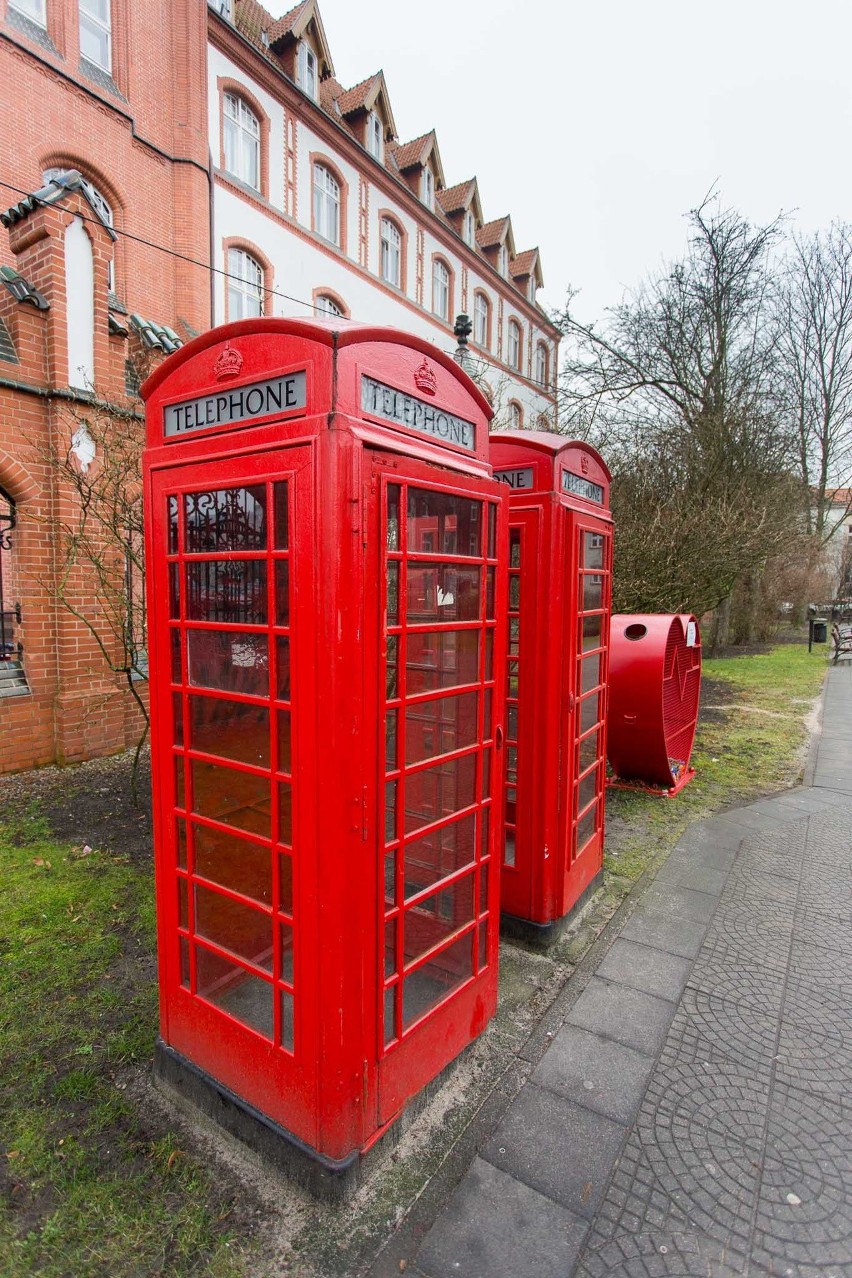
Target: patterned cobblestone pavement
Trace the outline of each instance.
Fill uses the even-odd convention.
[[[695,826],[685,835],[566,1014],[562,1025],[427,1232],[408,1272],[436,1278],[702,1278],[759,1275],[788,1278],[852,1278],[852,665],[830,671],[822,733],[809,786]]]

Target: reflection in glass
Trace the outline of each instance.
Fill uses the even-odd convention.
[[[509,651],[510,655],[518,655],[519,649],[520,617],[511,617],[509,620],[509,632],[510,638]]]
[[[596,731],[581,740],[579,751],[579,768],[581,772],[583,771],[598,759],[599,739],[599,733]]]
[[[274,548],[278,550],[287,550],[289,545],[289,503],[288,484],[285,480],[274,484],[273,489],[274,517],[275,529]]]
[[[396,837],[396,809],[398,782],[390,781],[385,783],[385,842],[392,842]]]
[[[184,775],[184,759],[182,755],[176,755],[174,759],[174,766],[175,788],[176,795],[175,806],[179,808],[185,808]]]
[[[184,494],[186,553],[211,553],[229,550],[260,550],[266,548],[266,492],[264,484],[246,488],[242,487]]]
[[[595,832],[595,827],[597,806],[595,803],[580,820],[577,827],[576,855],[580,852]]]
[[[516,569],[520,568],[521,544],[521,531],[518,529],[510,529],[509,540],[509,568]]]
[[[292,728],[290,712],[286,710],[278,710],[278,771],[290,773],[292,769],[292,758],[291,735]]]
[[[187,869],[187,851],[186,822],[182,819],[176,819],[176,825],[177,863],[180,868]]]
[[[480,923],[478,931],[479,938],[478,949],[478,967],[480,971],[486,967],[487,963],[487,920]]]
[[[271,902],[272,875],[270,850],[228,832],[193,823],[195,856],[194,863],[195,873],[224,887],[264,903]]]
[[[193,696],[189,697],[192,749],[260,767],[269,767],[269,712],[267,707],[243,702],[236,702],[220,698]]]
[[[459,685],[478,683],[479,679],[479,632],[475,630],[455,630],[449,631],[413,632],[408,634],[406,671],[407,679],[407,691],[409,695]]]
[[[493,659],[494,637],[494,631],[490,629],[486,631],[485,640],[485,670],[484,677],[485,681],[491,681],[493,678]]]
[[[407,604],[409,624],[427,624],[431,622],[472,621],[480,618],[480,569],[442,563],[427,564],[409,563],[407,571]]]
[[[477,755],[473,753],[408,775],[405,782],[405,832],[409,833],[435,821],[472,805],[476,800],[476,771]]]
[[[468,874],[436,891],[407,910],[404,917],[404,948],[403,961],[407,965],[419,958],[423,953],[474,919],[474,874]]]
[[[269,782],[267,778],[220,765],[194,759],[191,762],[193,789],[193,811],[198,814],[267,838],[271,833]]]
[[[405,763],[412,764],[475,744],[478,737],[477,711],[478,707],[478,695],[475,691],[442,697],[410,706],[406,711],[405,726]]]
[[[403,1030],[408,1028],[466,981],[473,974],[472,961],[472,936],[467,933],[405,978],[403,985]]]
[[[279,827],[278,838],[279,842],[290,845],[292,841],[292,787],[290,783],[280,782],[278,786],[279,800]]]
[[[480,892],[479,909],[481,914],[487,912],[488,906],[489,870],[490,860],[486,860],[481,863],[480,870]]]
[[[279,907],[282,912],[293,916],[293,869],[292,856],[286,852],[282,852],[279,857]]]
[[[491,748],[484,748],[482,752],[482,767],[481,796],[483,800],[489,798],[491,794]]]
[[[391,850],[385,854],[384,869],[385,900],[387,906],[392,908],[396,900],[396,850]]]
[[[172,697],[173,721],[173,743],[180,746],[184,745],[183,717],[183,701],[182,694],[173,692]]]
[[[182,682],[181,649],[181,644],[180,631],[172,628],[170,636],[171,668],[171,678],[173,683],[178,684]]]
[[[399,561],[388,561],[387,566],[387,625],[394,625],[399,623],[399,573],[400,568]]]
[[[600,647],[602,638],[603,614],[599,614],[582,618],[582,646],[584,651]]]
[[[271,1040],[272,1036],[272,986],[266,981],[200,946],[196,946],[197,994]]]
[[[229,897],[196,883],[194,887],[195,921],[196,934],[265,970],[272,971],[272,943],[270,920],[267,915]]]
[[[387,637],[386,674],[386,700],[394,700],[398,695],[398,653],[399,639],[397,635]]]
[[[190,948],[188,940],[183,937],[179,937],[180,953],[180,975],[181,985],[186,988],[190,988]]]
[[[186,564],[187,617],[192,620],[236,624],[265,625],[267,620],[266,563],[261,560],[229,560],[192,561]]]
[[[179,926],[185,930],[189,929],[188,892],[187,883],[186,879],[181,876],[177,880],[178,886],[179,908]]]
[[[582,608],[584,612],[602,608],[603,577],[599,574],[585,574],[583,578],[583,597]]]
[[[581,662],[581,692],[584,693],[589,691],[600,683],[601,663],[601,653],[596,653],[591,656],[584,657]]]
[[[289,559],[275,560],[276,621],[278,625],[285,626],[289,625],[290,619]]]
[[[520,578],[517,574],[509,577],[509,608],[514,611],[518,610],[520,606]]]
[[[281,1028],[281,1047],[291,1053],[294,1051],[294,995],[288,991],[281,989],[280,994]]]
[[[387,921],[385,925],[384,968],[384,974],[386,977],[394,974],[397,968],[396,957],[396,948],[397,920],[394,918]]]
[[[584,733],[596,725],[599,721],[599,693],[594,693],[582,699],[580,706],[580,732]]]
[[[277,664],[277,699],[289,702],[291,693],[290,642],[289,637],[278,636],[276,642]]]
[[[177,563],[173,563],[169,565],[169,618],[176,619],[180,617],[180,600],[179,567]]]
[[[495,620],[496,615],[495,610],[495,568],[489,567],[486,571],[486,620]]]
[[[597,770],[596,768],[579,781],[577,808],[578,812],[582,812],[588,804],[595,797],[597,790]]]
[[[176,554],[178,551],[178,500],[176,496],[169,496],[167,500],[168,544],[168,554]]]
[[[584,537],[584,567],[588,569],[603,568],[603,556],[604,538],[601,534],[585,532]]]
[[[481,527],[483,503],[449,493],[444,493],[410,487],[408,491],[407,546],[408,553],[436,553],[479,557],[482,553]]]
[[[384,1042],[386,1046],[395,1040],[396,1036],[395,1022],[396,1018],[396,993],[399,985],[395,985],[385,990],[383,1015],[384,1025]]]
[[[268,647],[266,635],[240,631],[186,630],[187,650],[188,682],[194,686],[267,697],[269,688],[268,671]]]
[[[385,751],[385,771],[395,770],[397,766],[398,709],[389,709],[386,714]]]
[[[396,485],[389,485],[387,491],[387,531],[386,535],[387,551],[398,551],[400,547],[400,487]]]
[[[476,815],[472,813],[420,838],[409,841],[404,849],[404,869],[405,895],[407,899],[467,865],[472,863],[475,857]]]
[[[293,950],[294,946],[293,935],[293,929],[291,924],[283,922],[279,924],[280,930],[280,945],[281,949],[280,966],[280,979],[290,985],[294,984],[294,967]]]
[[[487,557],[491,559],[496,558],[496,532],[497,510],[496,503],[492,502],[488,504],[488,540]]]

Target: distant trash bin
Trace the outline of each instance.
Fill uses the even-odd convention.
[[[812,624],[813,626],[813,643],[823,643],[827,642],[827,621],[822,619],[814,619]]]

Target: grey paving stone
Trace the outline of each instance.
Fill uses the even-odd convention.
[[[592,1216],[602,1196],[625,1135],[622,1125],[528,1082],[510,1107],[493,1136],[481,1152],[483,1157],[497,1167],[557,1202],[576,1215],[587,1219]]]
[[[787,877],[766,869],[763,860],[757,865],[744,853],[730,873],[722,898],[724,908],[730,900],[735,903],[748,900],[760,906],[766,901],[784,907],[791,915],[797,901],[799,876]]]
[[[844,965],[852,961],[852,930],[847,922],[815,910],[800,907],[795,911],[794,924],[794,933],[795,939],[832,953],[843,961]]]
[[[692,968],[688,981],[690,989],[734,1003],[745,1010],[752,1010],[767,1016],[774,1016],[779,1013],[784,992],[785,976],[783,963],[774,969],[743,958],[737,962],[729,961],[724,951],[715,948],[702,950]]]
[[[642,899],[643,905],[650,911],[661,914],[670,914],[702,923],[707,923],[715,911],[718,901],[717,897],[699,890],[663,882],[658,879],[645,892]]]
[[[729,873],[729,869],[719,869],[704,865],[698,860],[690,858],[686,861],[680,859],[673,863],[671,857],[657,875],[656,882],[673,884],[716,896],[721,895]]]
[[[694,921],[658,914],[640,905],[622,930],[621,937],[683,957],[691,959],[699,952],[707,927]]]
[[[597,969],[598,976],[674,1002],[680,997],[692,969],[690,960],[628,940],[622,936],[613,945]]]
[[[714,917],[707,931],[705,941],[708,952],[723,948],[732,962],[751,961],[775,969],[786,967],[792,938],[793,924],[790,909],[772,902],[763,902],[747,899],[726,902]]]
[[[656,1056],[662,1048],[675,1010],[674,1005],[668,1001],[594,976],[590,981],[566,1018],[566,1023],[576,1025],[630,1047],[649,1056]]]
[[[706,992],[688,987],[678,1008],[670,1036],[670,1044],[682,1057],[688,1053],[690,1057],[713,1062],[724,1061],[744,1067],[758,1074],[769,1073],[776,1050],[780,1005],[773,1012],[761,1012],[721,998],[714,992]]]
[[[587,1222],[484,1160],[477,1158],[427,1235],[416,1259],[417,1266],[431,1278],[561,1278],[570,1272],[588,1229]]]
[[[624,1124],[631,1123],[637,1111],[654,1064],[653,1059],[625,1045],[606,1039],[576,1026],[565,1024],[556,1036],[532,1076],[534,1083]]]
[[[629,1232],[608,1241],[589,1236],[580,1263],[574,1274],[574,1278],[690,1278],[738,1278],[742,1271],[728,1265],[725,1245],[692,1230],[674,1233],[659,1231],[636,1235]]]

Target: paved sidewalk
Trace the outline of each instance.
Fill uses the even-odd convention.
[[[729,1275],[781,1275],[796,1278],[852,1278],[852,664],[829,670],[822,730],[805,786],[691,827],[621,929],[607,929],[600,963],[539,1044],[531,1039],[529,1075],[445,1203],[415,1230],[378,1260],[373,1274],[398,1271],[433,1278],[725,1278]]]

